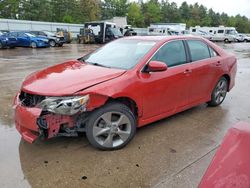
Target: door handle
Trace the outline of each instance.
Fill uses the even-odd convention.
[[[187,68],[184,72],[184,74],[192,73],[192,70],[188,69]]]

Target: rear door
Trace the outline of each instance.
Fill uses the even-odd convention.
[[[145,94],[143,97],[143,113],[145,119],[154,116],[164,113],[172,114],[180,108],[188,104],[188,92],[190,88],[190,64],[188,63],[187,56],[184,43],[182,40],[177,40],[168,42],[161,47],[155,54],[151,59],[151,61],[160,61],[165,63],[168,65],[168,69],[162,72],[158,72],[142,73],[142,79],[143,85],[142,89]]]
[[[18,41],[19,45],[20,43],[20,46],[30,46],[30,38],[24,33],[18,33],[18,39],[17,37]]]
[[[217,53],[210,47],[204,42],[201,40],[186,40],[187,44],[189,48],[191,61],[190,68],[192,72],[191,77],[191,88],[189,94],[189,101],[191,104],[196,103],[202,102],[206,102],[209,98],[211,94],[211,88],[213,88],[216,76],[217,76],[218,72],[217,70],[220,65],[219,57]]]

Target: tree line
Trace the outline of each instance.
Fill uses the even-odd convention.
[[[128,23],[134,27],[147,27],[151,23],[163,22],[186,23],[187,27],[199,25],[202,26],[217,26],[221,25],[235,27],[239,32],[250,33],[250,20],[245,16],[239,14],[235,16],[230,16],[226,13],[220,13],[216,12],[212,9],[209,9],[199,3],[189,4],[187,2],[183,2],[179,8],[175,2],[170,2],[167,0],[150,0],[143,3],[133,2],[131,3],[127,0],[0,0],[0,18],[42,21],[76,23],[83,23],[87,21],[102,20],[109,19],[115,16],[127,16],[128,20]]]

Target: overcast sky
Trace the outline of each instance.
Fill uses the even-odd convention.
[[[220,12],[220,13],[224,12],[230,15],[232,15],[234,16],[238,14],[244,15],[250,18],[250,0],[187,0],[185,1],[189,4],[193,4],[197,2],[204,5],[208,8],[214,8],[212,9],[216,12]],[[184,0],[169,0],[169,2],[175,2],[180,6]],[[148,0],[144,0],[145,3]],[[130,0],[133,1],[137,1],[135,0]]]

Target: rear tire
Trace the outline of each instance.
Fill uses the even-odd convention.
[[[214,89],[213,90],[211,97],[211,101],[208,102],[208,105],[213,107],[218,106],[223,102],[226,96],[228,88],[228,81],[225,77],[221,77],[217,83]]]
[[[3,45],[0,41],[0,49],[3,49]]]
[[[90,143],[95,147],[102,150],[115,150],[120,149],[127,145],[131,141],[134,136],[136,132],[136,123],[135,116],[127,106],[121,103],[116,102],[112,102],[107,104],[100,108],[94,111],[90,114],[89,119],[86,125],[86,135]]]

